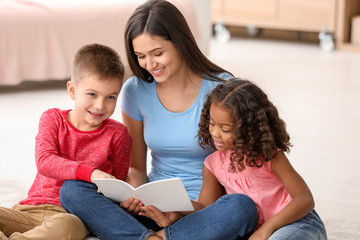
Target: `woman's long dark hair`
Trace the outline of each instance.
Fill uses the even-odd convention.
[[[205,147],[205,145],[209,145],[215,148],[209,131],[210,113],[210,107],[212,103],[217,103],[228,109],[234,120],[234,127],[233,131],[234,139],[234,150],[231,156],[230,170],[233,172],[245,170],[245,165],[252,167],[261,167],[265,161],[271,160],[279,149],[287,153],[291,147],[289,134],[287,133],[285,122],[279,116],[277,109],[262,90],[250,81],[237,78],[233,78],[220,84],[209,94],[202,111],[198,133],[200,146]]]
[[[150,73],[139,65],[138,60],[133,48],[133,39],[144,33],[161,37],[172,42],[182,58],[184,59],[188,67],[196,74],[201,77],[205,74],[205,77],[210,80],[222,80],[214,75],[216,73],[227,72],[232,75],[231,73],[218,66],[205,57],[198,47],[189,27],[184,17],[178,9],[170,2],[163,0],[151,0],[147,1],[136,9],[128,21],[125,33],[125,46],[129,65],[134,75],[148,82],[152,82],[153,79]]]

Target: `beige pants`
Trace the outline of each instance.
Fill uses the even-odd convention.
[[[37,206],[16,204],[13,208],[9,209],[9,208],[0,207],[0,229],[8,239],[15,240],[50,240],[81,240],[86,237],[89,233],[82,221],[77,216],[67,213],[62,207],[50,204],[39,205]]]

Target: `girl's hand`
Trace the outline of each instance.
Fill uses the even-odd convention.
[[[103,179],[105,178],[110,179],[108,178],[112,179],[115,179],[115,177],[109,174],[98,169],[94,169],[92,172],[91,177],[91,182],[94,183],[94,179]]]
[[[182,214],[181,214],[178,212],[162,212],[155,207],[153,206],[142,206],[141,208],[141,212],[138,214],[140,215],[148,217],[152,219],[156,222],[158,226],[162,227],[166,227],[170,225],[175,222],[181,218],[182,218]]]
[[[132,198],[127,199],[127,200],[120,203],[120,207],[122,208],[129,213],[133,215],[139,214],[140,210],[141,207],[145,205],[140,201],[138,199]]]

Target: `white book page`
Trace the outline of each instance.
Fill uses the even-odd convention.
[[[129,184],[124,181],[116,179],[94,179],[95,184],[97,185],[100,190],[106,197],[111,199],[115,201],[121,202],[126,200],[131,197],[137,198],[139,197],[135,195],[135,189]]]
[[[136,189],[127,183],[123,181],[115,179],[95,179],[94,181],[103,194],[107,197],[111,199],[119,202],[127,200],[130,196],[138,199],[144,203],[144,205],[152,205],[158,208],[161,212],[174,211],[193,211],[194,209],[189,198],[187,193],[180,179],[181,178],[171,178],[173,179],[168,179],[151,182],[142,185]]]

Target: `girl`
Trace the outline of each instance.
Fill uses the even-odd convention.
[[[290,138],[286,130],[284,121],[280,119],[276,108],[261,89],[247,80],[231,79],[217,86],[208,97],[203,108],[199,126],[199,142],[201,146],[211,146],[218,150],[206,158],[203,170],[203,184],[198,202],[207,208],[183,218],[172,225],[157,233],[160,238],[175,239],[182,234],[187,234],[184,226],[189,222],[202,222],[215,215],[216,220],[221,223],[237,215],[242,215],[243,211],[238,209],[234,210],[222,204],[223,198],[244,194],[248,196],[256,203],[258,217],[256,230],[249,239],[327,239],[325,228],[320,218],[314,209],[314,200],[308,187],[302,178],[293,168],[284,153],[289,151],[290,143]],[[164,226],[170,225],[175,219],[161,214],[147,206],[142,208],[145,214]],[[242,226],[250,220],[245,219],[238,226]],[[237,239],[238,233],[234,231],[232,239]],[[213,237],[208,239],[226,239]],[[223,188],[227,195],[223,196]],[[202,228],[194,231],[202,232]],[[203,211],[208,211],[204,216]],[[218,215],[214,213],[223,213]]]

